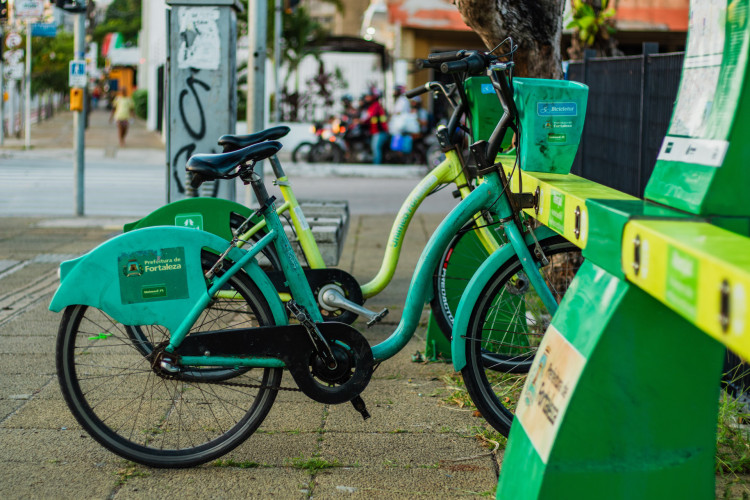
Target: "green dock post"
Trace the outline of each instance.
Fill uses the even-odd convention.
[[[750,358],[750,210],[743,187],[750,186],[750,117],[750,79],[746,78],[750,57],[750,0],[691,1],[690,27],[681,84],[670,127],[645,192],[646,201],[597,199],[556,179],[537,175],[539,185],[545,184],[539,206],[548,207],[549,192],[584,201],[579,234],[586,260],[569,289],[540,347],[519,402],[497,490],[497,498],[714,498],[714,468],[720,375],[725,344],[746,359]]]
[[[578,273],[575,288],[568,293],[541,346],[537,360],[522,395],[511,432],[496,498],[573,498],[577,499],[620,498],[713,498],[715,437],[720,374],[724,347],[641,290],[587,261]]]
[[[434,319],[432,313],[429,314],[426,336],[425,358],[430,361],[442,361],[449,362],[451,359],[451,348],[450,341],[447,339]]]

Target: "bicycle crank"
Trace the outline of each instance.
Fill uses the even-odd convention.
[[[359,331],[346,324],[333,322],[315,324],[331,351],[336,363],[326,362],[315,347],[304,325],[300,324],[281,326],[272,326],[242,329],[199,332],[188,335],[174,353],[174,362],[179,364],[184,356],[235,357],[240,367],[242,358],[274,358],[282,360],[302,392],[315,401],[327,404],[337,404],[352,401],[365,418],[366,411],[359,410],[358,396],[368,386],[373,370],[374,360],[369,344]]]

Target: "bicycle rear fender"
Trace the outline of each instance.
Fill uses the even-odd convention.
[[[466,366],[466,343],[465,338],[468,328],[469,321],[475,306],[479,299],[480,295],[489,281],[500,268],[509,260],[517,256],[511,244],[506,244],[491,254],[477,270],[471,279],[460,300],[452,329],[451,354],[455,370],[460,371]],[[534,230],[539,242],[549,237],[558,236],[555,232],[544,225]],[[525,234],[525,239],[527,246],[534,243],[533,237],[529,234]]]
[[[60,267],[60,284],[49,306],[50,310],[57,312],[70,305],[85,305],[98,308],[124,325],[161,325],[173,332],[188,313],[197,299],[207,293],[201,262],[201,250],[205,248],[219,254],[229,246],[227,241],[207,232],[175,227],[153,227],[122,234],[102,244],[84,256],[62,263]],[[267,300],[277,324],[287,324],[287,315],[277,292],[268,278],[255,261],[251,260],[244,269]],[[246,251],[234,248],[227,257],[236,262]]]
[[[204,230],[227,240],[232,240],[230,225],[231,214],[235,213],[245,218],[250,217],[254,211],[236,202],[218,198],[204,197],[195,197],[173,202],[159,208],[142,219],[126,224],[123,228],[125,232],[152,226],[176,226]],[[258,216],[258,221],[263,220]]]

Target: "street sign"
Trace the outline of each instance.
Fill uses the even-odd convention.
[[[8,48],[12,49],[21,45],[22,41],[21,35],[18,32],[10,31],[6,37],[5,43]]]
[[[47,37],[54,38],[56,35],[56,30],[57,26],[52,23],[35,23],[31,25],[31,35],[37,37]]]
[[[19,63],[23,60],[24,56],[24,49],[15,49],[7,51],[3,54],[3,59],[9,64]]]
[[[15,17],[18,19],[24,19],[41,18],[44,13],[44,0],[16,0],[14,4],[15,8]]]
[[[23,79],[24,73],[24,63],[13,63],[8,65],[4,69],[4,77],[9,80],[19,80]]]
[[[86,60],[72,60],[69,64],[69,87],[79,88],[83,88],[87,85],[86,64]]]

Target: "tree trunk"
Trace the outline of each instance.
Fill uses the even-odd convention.
[[[562,77],[560,46],[562,31],[562,19],[564,0],[452,0],[460,12],[465,23],[477,33],[489,49],[493,48],[509,36],[520,46],[514,57],[517,75],[522,76],[558,79]],[[505,46],[497,52],[504,52]]]

